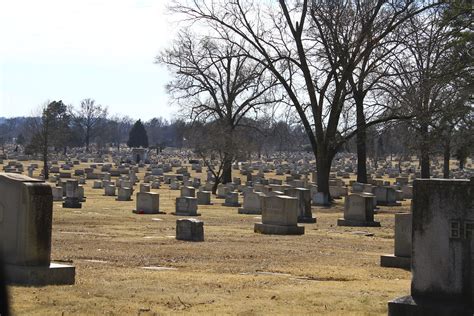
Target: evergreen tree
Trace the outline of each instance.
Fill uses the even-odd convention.
[[[148,138],[146,130],[141,120],[137,120],[131,129],[129,133],[129,138],[126,144],[130,147],[142,147],[147,148],[148,146]]]

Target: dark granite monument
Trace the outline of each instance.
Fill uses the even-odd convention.
[[[393,316],[404,315],[473,315],[474,311],[474,215],[473,203],[474,180],[438,180],[423,179],[414,181],[414,187],[412,229],[412,272],[411,295],[395,299],[388,303],[388,314]]]
[[[17,174],[5,173],[0,173],[0,233],[1,249],[3,254],[4,268],[7,283],[28,285],[74,284],[75,278],[75,267],[66,265],[51,263],[51,244],[53,200],[51,186],[43,181]]]

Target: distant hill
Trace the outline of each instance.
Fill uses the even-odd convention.
[[[5,122],[6,118],[2,117],[0,117],[0,124],[3,124]]]

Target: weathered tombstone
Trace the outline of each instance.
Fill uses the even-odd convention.
[[[68,179],[72,178],[72,174],[69,172],[60,172],[59,175],[59,177],[64,179]]]
[[[3,257],[6,279],[7,283],[29,285],[75,284],[75,267],[66,265],[51,263],[51,254],[52,213],[53,205],[51,186],[39,180],[16,174],[0,173],[0,240]]]
[[[289,188],[284,191],[285,195],[295,197],[298,199],[298,223],[316,223],[316,218],[312,218],[311,201],[311,193],[309,189],[301,188]]]
[[[160,176],[163,175],[163,169],[161,168],[153,168],[152,171],[152,175]]]
[[[177,197],[176,200],[175,212],[171,214],[174,214],[172,215],[185,216],[199,216],[202,214],[197,213],[198,206],[197,202],[197,198],[191,197]]]
[[[226,186],[222,184],[219,184],[217,188],[217,193],[216,191],[217,198],[220,198],[225,199],[227,195],[230,191],[230,189]]]
[[[126,188],[133,188],[133,184],[131,180],[125,179],[124,179],[120,182],[120,186]]]
[[[93,187],[91,188],[96,189],[101,189],[103,188],[103,184],[101,180],[95,180],[93,183]]]
[[[113,185],[109,184],[104,187],[104,192],[105,196],[115,196],[116,189],[115,185]]]
[[[195,197],[195,188],[191,186],[184,186],[181,188],[181,192],[180,192],[182,197]]]
[[[199,191],[196,193],[197,199],[198,206],[199,205],[211,205],[211,192],[209,191]]]
[[[440,180],[423,179],[414,181],[414,188],[412,222],[412,272],[411,295],[398,298],[388,303],[388,314],[393,316],[402,315],[473,315],[474,309],[474,180]]]
[[[413,186],[411,185],[403,185],[402,188],[403,198],[406,199],[412,199],[413,195]]]
[[[364,188],[364,183],[357,182],[353,182],[355,183],[352,183],[352,192],[355,193],[363,192]]]
[[[118,195],[116,200],[119,201],[130,201],[133,191],[133,189],[128,187],[119,187],[118,190]]]
[[[59,186],[55,186],[57,187],[52,187],[53,202],[54,201],[62,201],[63,199],[63,188]]]
[[[236,192],[228,192],[225,198],[225,202],[223,204],[224,206],[237,207],[241,206],[240,202],[239,204],[238,193]]]
[[[345,198],[344,217],[343,219],[338,219],[337,224],[339,226],[358,226],[377,227],[381,226],[379,222],[374,221],[373,197],[364,194],[354,193]]]
[[[153,189],[160,189],[161,183],[159,180],[154,180],[153,182],[152,180],[151,187]]]
[[[79,185],[77,180],[67,180],[66,183],[66,197],[63,203],[63,208],[79,208],[83,207],[81,202],[82,200],[79,188]]]
[[[204,241],[204,227],[203,229],[204,222],[196,219],[178,219],[176,222],[176,240],[197,241]]]
[[[277,196],[266,197],[263,199],[262,212],[262,223],[255,223],[254,229],[255,233],[285,235],[303,235],[305,227],[297,225],[298,213],[298,200],[297,198],[281,195],[275,195]]]
[[[138,192],[136,196],[136,209],[132,211],[134,212],[132,213],[143,214],[164,214],[166,213],[160,211],[159,206],[159,194],[154,192]]]
[[[395,230],[394,253],[393,255],[381,255],[381,267],[391,267],[407,269],[409,270],[411,265],[411,248],[412,226],[412,213],[396,213],[395,216]]]
[[[84,202],[85,202],[85,198],[86,199],[84,195],[84,187],[82,185],[78,185],[78,191],[79,201]],[[78,182],[79,184],[79,179]]]
[[[401,204],[397,202],[395,188],[384,186],[378,186],[374,188],[373,193],[375,194],[377,202],[377,205],[388,206],[400,206]]]
[[[173,179],[173,181],[172,179],[169,186],[170,188],[170,190],[179,190],[180,186],[179,182],[178,182]]]
[[[249,191],[244,194],[243,203],[243,207],[238,209],[238,213],[241,214],[262,214],[262,207],[263,199],[266,195],[260,192],[255,192]]]
[[[348,191],[347,187],[338,185],[336,186],[330,186],[329,189],[331,197],[332,197],[335,199],[339,199],[343,196],[347,196],[348,192]]]
[[[143,193],[147,193],[150,192],[151,187],[150,185],[145,183],[141,183],[139,187],[139,192]]]

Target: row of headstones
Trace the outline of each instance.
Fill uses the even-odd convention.
[[[474,274],[473,270],[474,248],[473,240],[474,232],[474,215],[473,204],[474,180],[464,181],[421,180],[415,183],[413,207],[412,228],[411,266],[413,273],[411,295],[389,302],[389,315],[472,315],[474,306]],[[2,204],[2,217],[0,235],[8,279],[13,282],[70,284],[74,283],[75,267],[60,265],[52,265],[50,261],[51,242],[52,199],[50,186],[35,180],[16,175],[1,174],[0,179],[0,188]],[[255,226],[255,230],[277,233],[283,230],[287,233],[300,233],[301,229],[294,225],[284,227],[279,224],[283,217],[285,222],[296,222],[296,212],[289,213],[282,210],[295,209],[290,205],[296,203],[296,199],[285,196],[273,196],[265,199],[264,215],[261,222]],[[184,230],[193,231],[193,221],[183,221]]]
[[[418,180],[415,184],[413,214],[398,214],[395,218],[395,254],[381,259],[382,263],[393,263],[397,257],[402,264],[406,264],[409,253],[411,258],[412,282],[412,295],[392,300],[388,305],[389,315],[472,315],[474,311],[474,178],[469,181]],[[264,206],[262,214],[262,223],[255,224],[255,232],[278,234],[302,234],[305,228],[296,226],[297,213],[289,210],[295,210],[295,199],[287,196],[264,197]],[[358,194],[353,194],[354,199],[361,201],[374,198]],[[356,203],[350,197],[348,203]],[[372,203],[363,203],[367,206]]]
[[[129,178],[132,182],[132,184],[126,184],[127,178],[123,179],[115,186],[119,188],[119,196],[117,200],[130,200],[133,191],[132,187],[135,183],[137,179],[135,172],[136,169],[129,169]],[[104,180],[94,182],[94,188],[105,188],[105,195],[115,196],[115,188],[111,182],[110,184],[110,174],[108,173],[103,174]],[[226,198],[227,199],[225,204],[231,206],[239,206],[238,201],[238,196],[227,191],[228,187],[224,186],[220,186],[218,189],[218,197]],[[170,189],[179,189],[179,184],[175,176],[167,179],[165,176],[165,181],[170,181]],[[347,190],[340,186],[331,186],[331,191],[338,189],[338,191],[342,191],[342,195],[347,194]],[[306,182],[299,182],[295,180],[288,182],[292,184],[289,186],[302,186],[306,184]],[[55,188],[55,199],[60,199],[60,188]],[[152,188],[159,188],[160,182],[155,180],[152,184]],[[194,183],[192,185],[197,188],[200,184],[200,180],[196,178]],[[207,195],[201,192],[201,198],[208,201]],[[155,177],[151,175],[146,175],[145,180],[149,177]],[[337,197],[338,197],[338,193],[330,192]],[[278,183],[281,184],[281,180],[273,180]],[[240,179],[235,180],[235,182],[240,184]],[[256,191],[260,191],[260,189],[256,186]],[[278,188],[272,192],[278,192]],[[207,204],[205,201],[201,204]],[[139,191],[143,192],[144,188]]]
[[[240,214],[257,214],[262,213],[262,205],[266,205],[265,198],[269,196],[294,196],[297,201],[297,206],[292,208],[292,204],[281,201],[284,205],[281,212],[297,213],[297,222],[315,222],[316,218],[312,218],[310,190],[302,188],[287,188],[282,192],[268,190],[264,193],[248,191],[244,192],[244,208],[238,209]],[[374,195],[369,193],[351,194],[346,199],[344,214],[344,219],[338,220],[338,225],[351,226],[376,226],[380,224],[374,221],[373,210],[375,203]],[[176,199],[175,215],[198,216],[197,209],[197,204],[210,204],[210,192],[200,190],[195,198],[195,187],[183,186],[181,190],[181,196]],[[150,185],[142,182],[136,201],[137,205],[135,212],[155,214],[162,213],[159,208],[159,194],[150,192]],[[80,186],[76,185],[78,181],[70,180],[66,182],[67,191],[63,207],[77,208],[81,206]],[[136,178],[131,181],[123,178],[117,185],[119,189],[118,201],[127,201],[131,199]],[[225,206],[241,206],[238,202],[238,193],[225,190]],[[115,195],[115,185],[106,183],[105,188],[105,195]],[[272,216],[268,216],[271,212],[263,212],[267,216],[262,216],[262,225],[270,225]],[[104,182],[95,180],[93,188],[101,188]],[[279,227],[294,226],[291,222],[279,222]],[[265,186],[257,186],[256,190],[264,190]],[[386,193],[391,191],[386,188],[375,188],[384,189]],[[229,189],[226,185],[219,188]],[[56,187],[55,192],[62,187]],[[259,229],[264,233],[267,231]],[[269,217],[270,222],[266,222]]]

